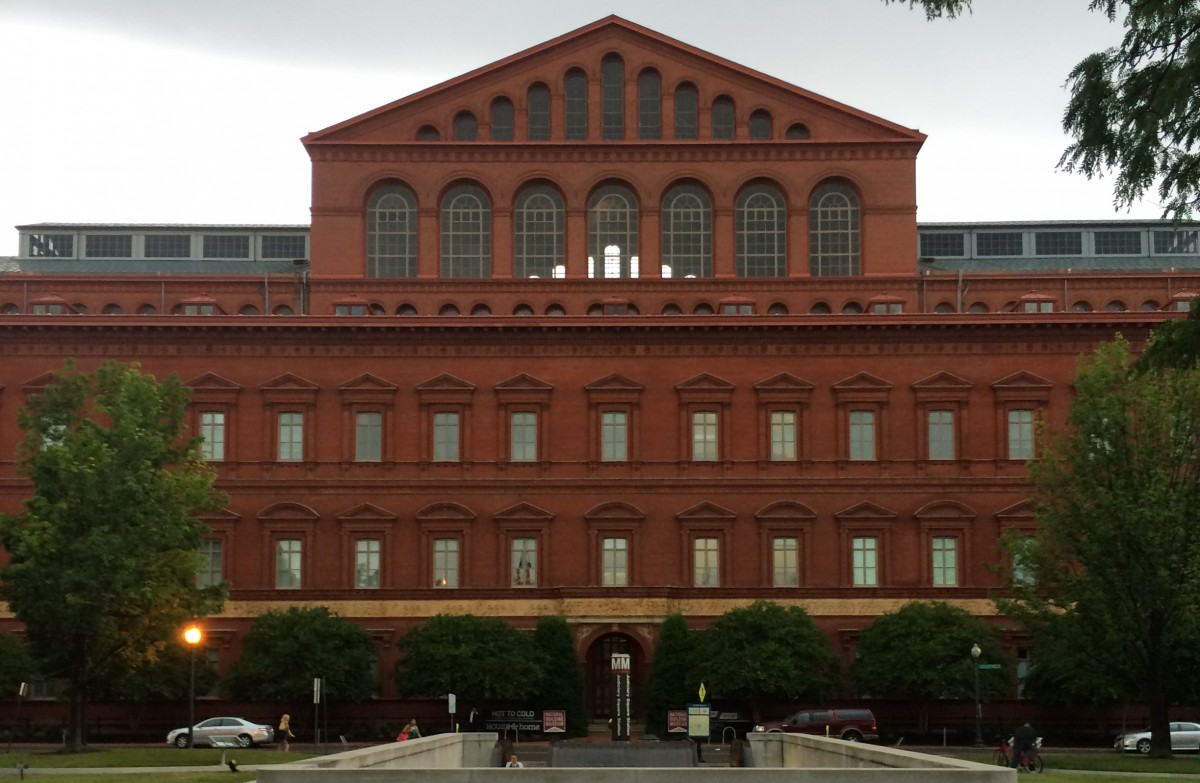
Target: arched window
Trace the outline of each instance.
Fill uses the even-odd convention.
[[[637,83],[638,97],[638,138],[642,140],[657,140],[661,138],[661,77],[655,69],[645,69],[639,74]]]
[[[681,140],[693,140],[698,138],[698,93],[696,87],[690,83],[683,83],[676,88],[675,95],[675,138]]]
[[[608,185],[594,192],[589,202],[588,215],[588,278],[638,278],[638,211],[636,199],[631,191],[621,185]]]
[[[602,138],[606,140],[624,140],[624,64],[620,55],[610,54],[603,58],[601,66],[601,116]]]
[[[760,276],[781,277],[787,274],[786,210],[783,197],[780,191],[772,185],[761,183],[744,188],[738,195],[735,209],[736,259],[737,275],[743,277],[755,277]]]
[[[417,140],[424,142],[433,142],[440,141],[440,133],[437,128],[431,125],[422,125],[417,132]]]
[[[551,127],[550,100],[549,88],[545,84],[538,83],[529,87],[527,94],[527,115],[528,125],[527,134],[529,140],[549,140]]]
[[[573,69],[567,72],[564,81],[564,135],[567,140],[586,140],[588,135],[588,89],[586,73],[579,69]]]
[[[790,140],[806,140],[810,138],[810,132],[806,125],[802,123],[794,123],[788,127],[785,133],[785,139]]]
[[[505,97],[498,97],[491,102],[490,135],[492,141],[512,141],[514,137],[514,109],[511,100]]]
[[[725,96],[720,96],[713,101],[712,108],[712,138],[723,140],[733,139],[735,135],[734,103],[731,97]]]
[[[473,141],[477,140],[477,121],[475,115],[469,111],[462,111],[455,116],[453,124],[454,134],[455,141]]]
[[[367,276],[381,278],[414,278],[417,273],[417,206],[413,194],[407,187],[397,184],[390,184],[378,188],[372,193],[368,202],[367,217]]]
[[[858,197],[852,189],[841,183],[827,183],[816,189],[810,200],[810,272],[814,277],[860,275],[860,222]]]
[[[123,309],[119,304],[111,303],[104,306],[102,313],[108,315],[119,315],[124,313]],[[2,309],[0,312],[4,312]]]
[[[536,185],[524,189],[517,196],[513,217],[515,242],[514,267],[514,276],[518,278],[555,278],[555,267],[564,263],[564,203],[558,192],[548,186]]]
[[[491,275],[491,211],[489,197],[479,188],[472,185],[459,185],[448,191],[442,201],[441,216],[441,278],[483,278]]]
[[[749,138],[755,140],[770,140],[773,136],[773,124],[771,114],[765,110],[757,110],[750,114],[748,129]]]
[[[711,203],[707,192],[693,185],[679,185],[669,190],[663,198],[661,213],[662,231],[662,259],[664,267],[671,267],[671,278],[710,277],[712,273],[711,226]]]

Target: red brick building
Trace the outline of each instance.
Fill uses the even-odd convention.
[[[17,408],[70,356],[87,369],[107,359],[136,362],[157,375],[176,373],[193,387],[193,421],[231,503],[212,517],[205,580],[229,581],[227,612],[207,622],[214,656],[229,663],[255,615],[281,605],[324,605],[367,626],[380,642],[380,694],[390,695],[396,638],[438,612],[500,616],[528,628],[543,614],[566,616],[589,672],[590,701],[603,715],[609,652],[628,651],[643,675],[662,618],[680,611],[696,626],[761,597],[806,608],[847,657],[864,624],[912,599],[942,599],[990,619],[998,536],[1008,527],[1035,533],[1024,464],[1034,454],[1034,419],[1065,417],[1076,358],[1120,331],[1136,343],[1195,294],[1197,226],[1147,222],[918,225],[914,176],[924,135],[611,17],[302,139],[313,162],[313,223],[309,226],[22,225],[20,257],[0,262],[0,509],[15,513],[29,489],[13,468]],[[1010,633],[1008,645],[1024,659],[1021,639]]]

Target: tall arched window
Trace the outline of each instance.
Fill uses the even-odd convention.
[[[784,200],[780,191],[772,185],[760,183],[746,187],[739,193],[735,207],[736,253],[737,275],[744,277],[768,276],[781,277],[787,274],[786,212]]]
[[[549,140],[551,127],[550,100],[549,88],[545,84],[538,83],[529,87],[527,94],[527,112],[528,128],[527,132],[529,140]]]
[[[639,74],[637,83],[638,97],[638,138],[642,140],[657,140],[661,138],[661,77],[655,69],[645,69]]]
[[[748,134],[750,139],[757,140],[770,140],[773,136],[773,123],[771,114],[768,111],[760,109],[751,113],[748,126]]]
[[[475,115],[469,111],[462,111],[455,116],[453,124],[454,136],[455,141],[475,141],[477,138],[477,123]]]
[[[698,138],[698,93],[696,87],[690,83],[683,83],[676,88],[675,95],[675,138],[682,140],[693,140]]]
[[[371,195],[367,207],[367,277],[385,277],[412,278],[417,276],[417,210],[416,201],[411,191],[403,185],[391,184],[377,188]]]
[[[840,276],[860,274],[860,210],[858,196],[849,186],[839,183],[826,183],[817,188],[810,200],[810,271],[813,276]]]
[[[472,185],[460,185],[451,189],[443,198],[441,212],[441,263],[440,276],[446,278],[478,278],[491,276],[491,211],[489,197],[479,188]]]
[[[699,277],[710,277],[712,272],[711,229],[711,203],[707,192],[693,185],[680,185],[669,190],[664,197],[661,210],[662,232],[662,265],[670,268],[670,277],[676,278]]]
[[[639,277],[638,260],[638,212],[636,199],[630,190],[621,185],[609,185],[596,190],[589,201],[588,218],[588,274],[589,278],[635,278]]]
[[[567,140],[583,140],[587,138],[588,132],[588,90],[586,73],[579,69],[573,69],[568,71],[564,79],[564,135]]]
[[[535,185],[523,189],[517,196],[513,217],[515,242],[514,267],[514,276],[518,278],[550,278],[556,276],[556,269],[564,265],[564,203],[559,193],[552,188],[542,185]]]
[[[601,66],[601,101],[602,138],[606,140],[624,140],[624,63],[619,55],[611,54],[604,57]]]
[[[711,117],[712,121],[712,138],[724,140],[733,139],[735,135],[735,115],[733,99],[727,96],[720,96],[713,101]]]
[[[512,141],[514,137],[514,110],[512,101],[505,97],[498,97],[491,102],[490,132],[491,141]]]

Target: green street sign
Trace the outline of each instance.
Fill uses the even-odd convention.
[[[989,664],[979,664],[978,667],[980,669],[997,670],[1001,668],[1001,664],[995,663]]]

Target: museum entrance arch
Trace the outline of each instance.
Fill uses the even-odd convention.
[[[586,706],[594,721],[603,721],[612,717],[613,680],[611,670],[611,655],[618,653],[629,654],[632,674],[632,715],[637,716],[641,714],[642,692],[642,652],[640,646],[627,634],[616,632],[600,636],[589,646],[586,657],[585,684],[588,702]]]

